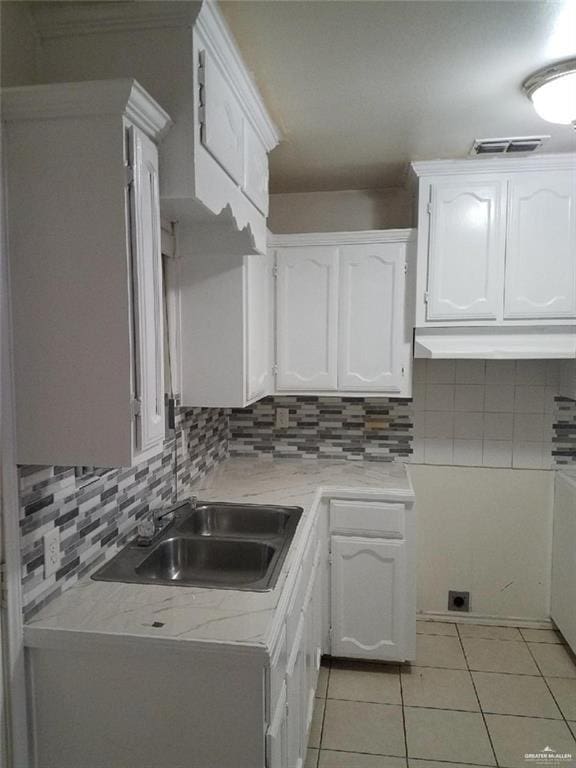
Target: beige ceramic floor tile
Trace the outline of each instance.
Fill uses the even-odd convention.
[[[496,640],[512,640],[521,641],[522,637],[518,629],[513,627],[481,625],[471,624],[459,624],[458,628],[461,638],[469,637],[476,638],[480,638]]]
[[[576,721],[572,722],[569,722],[568,724],[571,729],[573,733],[574,738],[576,739]]]
[[[576,721],[576,679],[554,678],[545,678],[564,716],[568,720],[572,720]]]
[[[405,758],[370,755],[365,754],[345,752],[339,752],[327,750],[321,750],[320,755],[319,768],[406,768],[407,763]]]
[[[470,670],[487,671],[517,674],[539,675],[539,671],[524,642],[491,640],[479,638],[463,638],[462,642]],[[538,646],[555,648],[557,646]]]
[[[326,666],[321,666],[319,672],[317,685],[316,692],[316,697],[321,698],[325,698],[327,694],[327,690],[329,674],[329,668]]]
[[[454,669],[466,669],[466,661],[463,654],[459,639],[456,637],[452,637],[425,635],[417,635],[416,642],[417,649],[415,665],[420,666],[434,667]]]
[[[529,643],[530,649],[542,673],[546,677],[553,677],[576,678],[576,665],[568,652],[564,646],[548,644]]]
[[[465,762],[481,765],[495,765],[494,757],[481,713],[460,712],[413,708],[405,708],[405,714],[409,762],[411,757],[432,760]]]
[[[331,671],[327,698],[390,704],[401,704],[399,668],[395,665],[374,664],[355,662],[334,662]]]
[[[317,768],[318,762],[319,750],[310,748],[307,751],[307,755],[306,762],[304,768]]]
[[[323,749],[405,757],[405,746],[402,715],[402,708],[398,706],[328,699],[326,703],[326,712],[322,740]]]
[[[540,643],[562,644],[563,640],[560,634],[554,630],[538,629],[519,629],[524,639],[529,642]]]
[[[450,762],[449,763],[426,760],[411,758],[409,761],[410,768],[471,768],[470,764]]]
[[[562,716],[543,678],[523,675],[516,675],[478,672],[474,672],[473,676],[483,712],[502,714],[561,719]]]
[[[441,669],[421,667],[413,667],[401,672],[404,705],[409,706],[456,710],[479,711],[479,706],[472,682],[470,673],[466,670]]]
[[[325,699],[316,699],[315,702],[312,720],[310,730],[308,748],[319,748],[321,739],[323,722],[325,707]]]
[[[503,768],[525,768],[528,764],[524,754],[533,753],[540,753],[547,745],[558,752],[576,754],[576,742],[564,721],[493,715],[485,715],[491,738],[495,749],[499,764]],[[576,760],[561,763],[566,768],[575,768]]]
[[[456,624],[454,623],[431,621],[426,621],[420,620],[416,622],[416,630],[417,634],[436,635],[457,636]]]

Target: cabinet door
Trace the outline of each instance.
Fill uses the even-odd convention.
[[[270,306],[271,290],[271,258],[266,255],[251,255],[245,257],[245,290],[246,336],[245,342],[246,352],[246,399],[251,400],[262,397],[269,393],[271,381],[271,330],[272,322]]]
[[[505,305],[505,318],[576,318],[576,171],[558,171],[546,173],[519,174],[511,178],[509,185],[509,218],[506,251]]]
[[[266,734],[266,752],[267,756],[266,763],[267,768],[288,768],[288,758],[287,745],[288,747],[286,685],[283,683],[275,708],[274,714],[271,722]]]
[[[135,397],[139,404],[136,420],[136,450],[140,452],[159,444],[164,439],[164,391],[161,253],[157,148],[154,143],[136,128],[130,127],[128,132],[129,152],[133,169],[133,183],[130,189],[131,245],[133,280],[133,304],[135,372],[134,383]]]
[[[268,157],[264,146],[250,123],[245,121],[245,151],[243,192],[260,211],[266,217],[268,213],[269,202],[268,185],[269,178]]]
[[[573,651],[576,652],[576,616],[575,605],[576,583],[576,488],[573,483],[560,475],[556,475],[553,528],[551,591],[551,603],[550,614]]]
[[[353,537],[332,536],[331,543],[332,554],[331,639],[331,652],[333,656],[387,660],[403,659],[403,635],[405,591],[405,542]]]
[[[338,249],[331,247],[296,247],[277,250],[277,390],[335,390],[337,386],[337,347]]]
[[[286,679],[288,716],[287,720],[287,744],[288,764],[289,768],[299,768],[303,765],[305,712],[307,696],[306,677],[306,666],[304,620],[303,614],[300,614],[300,621],[288,663]]]
[[[238,185],[243,182],[244,144],[244,117],[239,103],[231,87],[220,71],[219,66],[208,52],[202,50],[199,77],[201,85],[200,110],[201,140],[203,145]]]
[[[430,220],[426,319],[430,321],[453,320],[496,320],[501,310],[501,289],[504,264],[506,184],[505,180],[477,181],[466,179],[456,179],[431,185]]]
[[[405,269],[406,261],[404,244],[391,243],[387,244],[345,246],[341,250],[340,270],[339,337],[338,385],[340,390],[363,390],[400,391],[409,348],[405,341],[404,315]]]

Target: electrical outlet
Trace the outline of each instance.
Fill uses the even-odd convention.
[[[44,577],[46,578],[52,575],[57,571],[60,564],[60,531],[58,528],[54,528],[43,537],[44,561]]]
[[[289,426],[289,408],[277,408],[275,413],[276,415],[276,420],[275,425],[276,429],[287,429]]]

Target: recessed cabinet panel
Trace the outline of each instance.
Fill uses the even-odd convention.
[[[237,184],[243,183],[244,141],[244,116],[239,103],[231,87],[220,71],[216,63],[207,51],[201,53],[203,83],[201,87],[201,139],[204,146]]]
[[[334,656],[389,660],[401,659],[403,652],[403,634],[405,594],[405,542],[353,537],[331,536],[332,562],[332,629],[331,652]]]
[[[139,411],[136,415],[136,446],[138,451],[144,451],[163,440],[165,426],[164,405],[162,294],[158,169],[157,149],[154,143],[135,127],[130,127],[128,136],[134,174],[133,185],[130,196],[131,206],[132,253],[135,341],[135,395],[139,403]]]
[[[520,175],[509,182],[508,234],[506,252],[505,318],[576,318],[576,171],[559,171],[554,173],[540,174],[536,173]]]
[[[428,257],[427,320],[497,320],[499,307],[498,299],[503,265],[505,220],[505,182],[498,180],[477,182],[466,179],[433,184],[431,188],[429,253]]]
[[[277,250],[277,320],[278,360],[277,389],[335,390],[337,386],[337,330],[338,296],[338,249],[334,247],[294,248]]]
[[[270,345],[271,325],[270,299],[271,293],[271,279],[270,256],[257,254],[245,257],[246,290],[245,295],[246,321],[247,327],[246,342],[246,364],[247,368],[246,383],[247,387],[246,398],[249,401],[259,397],[263,397],[269,393],[271,373]]]
[[[404,289],[405,249],[403,243],[346,246],[341,249],[340,274],[339,389],[400,391],[403,367],[402,348],[397,339],[402,332],[404,317]]]
[[[245,125],[245,151],[243,191],[250,200],[261,212],[264,216],[268,215],[269,196],[268,191],[269,172],[267,152],[251,124],[247,119]]]

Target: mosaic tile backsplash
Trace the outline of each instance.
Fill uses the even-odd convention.
[[[174,436],[165,441],[162,452],[137,467],[108,470],[85,485],[73,467],[19,466],[21,541],[23,566],[23,604],[25,617],[30,616],[97,565],[112,557],[133,534],[138,521],[154,509],[169,505],[185,494],[187,486],[227,456],[228,442],[228,416],[223,409],[178,409]],[[60,529],[61,565],[55,575],[44,579],[43,536],[55,526]]]
[[[565,397],[557,397],[555,415],[553,428],[554,432],[552,450],[552,454],[556,464],[564,466],[571,464],[576,465],[576,400]]]
[[[231,456],[266,455],[278,458],[320,458],[380,461],[390,461],[408,458],[412,451],[412,413],[410,401],[398,399],[303,396],[277,396],[266,398],[247,408],[231,410],[229,420],[230,438],[229,447]],[[287,408],[289,412],[289,425],[287,429],[275,429],[276,408]]]

